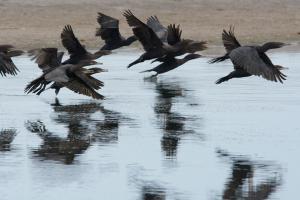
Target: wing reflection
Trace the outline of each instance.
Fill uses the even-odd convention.
[[[46,160],[60,161],[66,164],[72,164],[76,156],[84,153],[93,143],[98,142],[102,144],[105,144],[118,141],[118,132],[120,123],[126,120],[131,120],[121,116],[119,113],[105,109],[101,104],[95,103],[85,103],[74,105],[68,105],[64,106],[60,104],[58,100],[56,100],[55,104],[52,104],[54,112],[52,119],[56,124],[60,124],[67,128],[67,136],[62,138],[61,133],[53,132],[48,131],[45,124],[41,121],[29,121],[26,123],[26,127],[30,132],[37,133],[43,141],[39,148],[33,151],[35,155]]]
[[[225,186],[225,189],[222,196],[223,199],[240,199],[259,200],[268,199],[269,196],[276,191],[281,184],[281,176],[278,168],[267,163],[255,162],[239,157],[235,157],[223,151],[217,151],[219,156],[225,158],[229,158],[232,163],[232,168],[231,176]],[[254,178],[255,180],[255,185],[254,182]]]
[[[18,132],[14,129],[2,129],[4,130],[0,130],[0,151],[11,151],[10,146],[15,137],[17,133]]]

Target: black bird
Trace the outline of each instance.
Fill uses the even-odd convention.
[[[102,40],[106,41],[105,42],[105,45],[101,47],[100,51],[101,50],[112,50],[117,49],[124,46],[128,46],[137,40],[136,36],[131,36],[126,39],[120,34],[119,29],[119,20],[116,19],[99,12],[98,15],[97,20],[100,25],[100,28],[97,28],[96,32],[96,36],[100,36]]]
[[[151,28],[155,33],[159,39],[163,42],[167,42],[168,32],[167,28],[161,24],[157,16],[150,16],[149,18],[148,16],[147,22],[147,26]]]
[[[36,49],[30,50],[28,51],[28,55],[31,56],[31,60],[35,60],[35,63],[37,63],[39,68],[44,72],[42,73],[46,73],[49,71],[53,68],[60,66],[62,64],[62,60],[64,53],[65,52],[58,52],[57,48],[43,48],[41,49]],[[54,82],[50,88],[55,89],[56,96],[59,92],[61,88],[65,87],[61,84]],[[39,95],[42,91],[41,92],[37,94]]]
[[[134,34],[138,39],[141,43],[145,51],[145,53],[141,55],[138,59],[128,65],[128,68],[138,63],[148,60],[161,57],[168,56],[173,57],[182,55],[186,53],[195,53],[196,51],[200,51],[206,49],[206,42],[200,41],[200,42],[187,39],[181,39],[182,32],[179,26],[175,26],[174,24],[169,25],[167,29],[167,41],[165,41],[165,37],[163,33],[165,32],[162,27],[158,20],[152,20],[156,25],[157,28],[151,28],[151,26],[147,25],[134,16],[130,10],[126,10],[123,14],[125,16],[128,23],[130,27],[133,27]],[[158,17],[151,17],[148,20],[154,19]]]
[[[241,46],[234,34],[234,28],[231,26],[229,32],[223,29],[222,37],[223,43],[227,53],[223,56],[215,58],[209,61],[211,63],[221,62],[227,59],[231,60],[234,66],[234,71],[228,75],[217,80],[215,84],[219,84],[230,79],[234,78],[238,78],[247,77],[252,75],[261,76],[265,79],[272,81],[279,82],[283,83],[283,80],[286,80],[286,76],[280,71],[284,68],[278,65],[274,65],[271,61],[269,57],[264,53],[270,49],[279,48],[286,45],[286,44],[278,42],[270,42],[266,43],[261,46]]]
[[[0,45],[0,73],[2,76],[6,76],[8,74],[12,75],[16,75],[17,74],[19,70],[18,69],[13,62],[11,58],[17,56],[19,56],[23,54],[23,51],[19,50],[14,50],[14,47],[11,45]]]
[[[70,25],[66,25],[63,30],[61,34],[61,38],[63,46],[65,47],[70,55],[69,59],[63,62],[63,64],[78,64],[80,61],[85,60],[94,60],[99,58],[104,55],[108,55],[112,53],[111,52],[107,50],[101,50],[94,53],[93,54],[87,51],[84,46],[83,47],[77,38],[76,38]]]
[[[164,58],[163,63],[149,70],[142,71],[141,73],[145,72],[149,72],[153,71],[157,73],[156,74],[152,76],[156,76],[163,73],[167,72],[176,68],[182,65],[190,60],[199,58],[202,56],[198,54],[189,54],[184,57],[185,58],[179,59],[172,57],[168,57]]]
[[[100,81],[91,76],[92,74],[104,71],[100,68],[93,68],[87,69],[83,67],[87,66],[97,64],[97,62],[89,60],[84,60],[77,64],[61,64],[60,61],[61,57],[56,48],[46,48],[44,49],[38,49],[30,51],[39,67],[43,70],[43,74],[38,78],[32,81],[26,86],[25,91],[27,94],[32,92],[40,95],[45,89],[48,84],[53,83],[50,88],[56,89],[56,93],[58,93],[59,89],[63,87],[66,87],[76,93],[82,94],[97,99],[103,99],[104,97],[100,94],[95,91],[99,89],[103,86],[103,82]]]
[[[65,52],[58,52],[57,48],[44,48],[40,49],[36,49],[30,50],[28,52],[29,56],[32,56],[31,60],[35,60],[39,67],[43,72],[44,73],[46,73],[52,69],[61,65],[62,65],[62,60],[64,53]],[[90,76],[97,73],[103,72],[105,70],[95,67],[97,68],[90,68],[86,71],[83,72],[87,75]],[[56,96],[59,93],[60,89],[64,87],[64,85],[57,83],[59,82],[54,82],[50,87],[51,89],[55,89]],[[39,94],[45,90],[40,90],[40,93],[38,93],[39,96]]]

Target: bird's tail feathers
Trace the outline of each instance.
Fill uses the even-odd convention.
[[[224,54],[226,55],[220,57],[214,58],[208,61],[208,63],[212,64],[215,63],[222,62],[226,60],[226,59],[230,59],[229,58],[228,54]]]

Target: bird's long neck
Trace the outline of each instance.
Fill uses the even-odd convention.
[[[137,40],[138,39],[134,36],[131,36],[127,38],[124,43],[125,43],[126,47],[127,46],[131,44]]]
[[[286,44],[279,42],[268,42],[262,45],[263,46],[258,46],[257,49],[258,51],[263,53],[271,49],[281,48],[282,47],[286,45]]]

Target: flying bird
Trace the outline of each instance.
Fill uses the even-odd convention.
[[[156,74],[152,76],[156,76],[160,74],[165,73],[178,67],[182,65],[191,60],[196,59],[201,57],[201,55],[197,54],[189,54],[184,57],[185,58],[179,59],[172,57],[167,57],[163,59],[161,64],[149,70],[142,71],[141,73],[148,72],[156,72]]]
[[[44,48],[42,49],[36,49],[29,51],[29,53],[41,69],[42,69],[43,73],[40,77],[32,81],[26,86],[25,91],[27,93],[34,93],[40,95],[46,88],[48,84],[52,83],[51,88],[56,89],[56,95],[62,87],[66,87],[76,93],[85,95],[97,99],[103,99],[104,97],[100,94],[94,91],[100,89],[104,85],[103,82],[91,76],[93,74],[98,73],[104,71],[100,68],[91,68],[87,69],[86,66],[97,64],[97,62],[92,60],[83,60],[76,64],[62,64],[61,61],[62,56],[62,52],[58,52],[56,48]]]
[[[19,56],[23,54],[23,51],[19,50],[14,50],[14,46],[10,45],[0,45],[0,72],[1,76],[6,76],[7,74],[11,75],[15,75],[17,74],[19,70],[18,69],[13,62],[11,58],[14,57]]]
[[[224,61],[230,59],[234,66],[234,71],[226,76],[221,78],[216,81],[216,84],[219,84],[225,81],[227,81],[233,78],[239,78],[246,77],[254,75],[261,76],[265,79],[271,81],[279,82],[283,83],[284,80],[286,80],[286,76],[281,71],[283,67],[278,65],[274,65],[270,59],[266,54],[268,50],[282,47],[286,45],[286,44],[278,42],[268,42],[260,46],[242,46],[236,38],[234,34],[234,28],[230,27],[229,31],[223,30],[222,37],[223,43],[227,53],[223,56],[215,58],[209,61],[209,63],[215,63]]]
[[[117,49],[124,46],[128,46],[137,40],[136,36],[131,36],[125,39],[120,33],[119,28],[119,20],[116,19],[99,12],[98,15],[97,20],[101,28],[97,28],[96,32],[96,36],[100,36],[102,40],[106,41],[105,42],[105,45],[101,47],[100,51],[101,50],[112,50]]]
[[[181,39],[182,30],[180,29],[179,25],[171,24],[166,28],[163,27],[155,16],[148,18],[148,24],[144,23],[136,17],[133,14],[130,10],[126,10],[123,14],[126,18],[129,25],[132,29],[134,34],[138,39],[142,45],[145,51],[138,59],[128,65],[128,68],[136,64],[144,61],[162,57],[166,56],[171,57],[179,56],[188,53],[193,53],[206,49],[206,42],[202,41],[196,41],[188,39]]]
[[[85,48],[79,41],[76,37],[71,26],[70,25],[66,25],[63,30],[61,34],[61,40],[63,45],[67,50],[70,55],[69,59],[63,62],[63,64],[76,64],[83,60],[94,60],[99,58],[102,56],[111,54],[111,51],[107,50],[101,50],[94,53],[92,53],[88,52]]]

